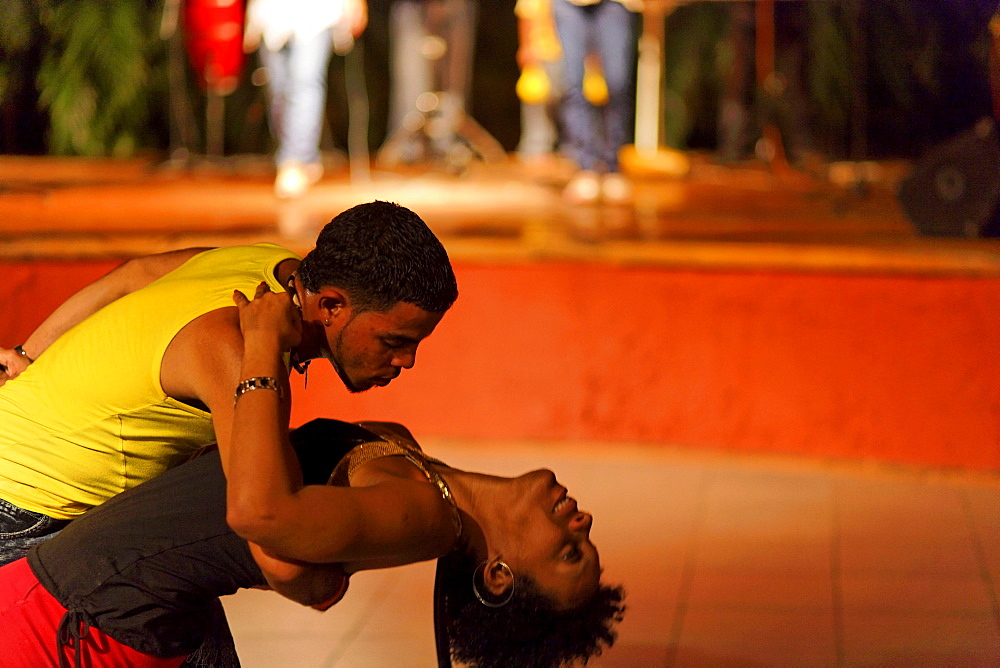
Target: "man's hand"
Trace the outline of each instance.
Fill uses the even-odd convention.
[[[276,336],[281,350],[286,351],[298,346],[301,340],[302,326],[301,316],[289,293],[275,293],[270,291],[266,283],[262,282],[257,288],[252,303],[239,291],[234,291],[233,299],[239,311],[240,327],[245,341],[255,335]]]
[[[0,348],[0,381],[0,387],[8,380],[14,379],[26,369],[29,363],[23,356],[13,349]]]

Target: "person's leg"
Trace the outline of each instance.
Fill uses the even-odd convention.
[[[583,94],[584,60],[591,41],[590,26],[594,7],[581,7],[564,0],[553,0],[553,10],[556,26],[563,52],[563,83],[564,95],[561,107],[567,152],[582,170],[596,170],[599,156],[594,140],[596,136],[596,121],[593,107]]]
[[[67,524],[68,520],[59,520],[20,508],[0,498],[0,565],[10,563],[24,556],[31,547],[52,537]]]
[[[288,162],[295,162],[305,165],[320,163],[319,144],[324,120],[329,60],[332,47],[330,31],[326,30],[307,40],[293,39],[288,47],[288,69],[284,111],[281,124],[277,161],[279,165]]]
[[[472,0],[450,0],[442,3],[439,31],[446,44],[446,50],[439,64],[440,80],[437,87],[440,92],[440,110],[443,130],[442,135],[436,143],[438,151],[443,154],[449,148],[458,132],[461,118],[466,112],[469,92],[471,88],[475,41],[476,15],[476,3]]]
[[[781,7],[775,7],[775,70],[785,85],[774,101],[776,120],[781,133],[787,159],[793,164],[803,166],[812,158],[819,158],[815,154],[809,120],[809,99],[805,89],[808,63],[808,7],[785,7],[783,2]]]
[[[553,153],[556,141],[556,133],[554,125],[549,115],[548,102],[534,103],[528,103],[521,101],[521,133],[517,151],[522,158],[535,158]]]
[[[634,15],[619,2],[604,0],[595,7],[594,23],[598,49],[608,90],[608,100],[603,109],[604,125],[604,140],[600,156],[609,172],[619,172],[618,154],[631,135],[631,124],[635,105],[633,83],[635,45],[634,38]]]
[[[633,78],[635,47],[634,36],[635,16],[618,2],[603,0],[596,8],[595,19],[598,51],[600,55],[609,98],[603,109],[603,142],[601,146],[601,161],[606,165],[607,173],[602,177],[601,196],[606,204],[626,205],[632,202],[632,186],[619,169],[619,152],[631,136],[635,103]]]
[[[279,146],[288,86],[289,50],[287,44],[282,50],[271,50],[262,42],[259,51],[259,56],[261,63],[267,71],[267,82],[266,89],[268,120],[272,137]]]
[[[300,196],[312,184],[319,180],[323,171],[319,145],[324,121],[329,58],[333,46],[330,31],[326,30],[308,40],[292,40],[276,53],[262,48],[262,58],[271,73],[270,99],[270,116],[272,131],[278,143],[275,159],[278,171],[275,183],[275,195],[284,198]]]
[[[594,6],[577,6],[565,0],[553,0],[553,14],[563,53],[563,82],[564,94],[561,105],[565,148],[568,155],[576,164],[579,170],[570,180],[563,192],[564,199],[571,204],[591,204],[598,200],[600,193],[600,182],[596,170],[600,161],[599,135],[595,110],[583,93],[584,61],[593,41],[591,32]]]
[[[180,665],[185,657],[160,658],[141,653],[116,641],[99,630],[86,624],[81,616],[67,611],[50,592],[42,586],[28,564],[27,560],[22,558],[0,568],[0,647],[4,647],[4,666],[29,668],[35,666],[74,665],[76,658],[84,666],[133,666],[137,668],[174,668]]]
[[[543,66],[551,85],[551,93],[545,109],[548,121],[552,134],[551,152],[556,153],[561,152],[562,145],[561,128],[561,102],[565,93],[562,60],[560,56],[560,59],[552,62],[544,62]]]
[[[594,108],[583,95],[583,62],[589,48],[591,39],[590,28],[592,7],[581,7],[565,0],[555,0],[552,4],[552,10],[563,51],[563,86],[562,115],[567,147],[570,156],[581,169],[592,170],[597,167],[598,156],[594,142],[597,131]]]
[[[731,59],[723,78],[723,87],[719,104],[717,131],[718,157],[725,162],[734,162],[744,158],[748,146],[749,102],[752,95],[754,56],[754,8],[751,3],[733,2],[728,4],[729,23],[724,40]]]
[[[422,2],[410,0],[394,0],[390,7],[390,33],[391,83],[389,135],[400,129],[407,114],[411,112],[416,113],[416,101],[419,95],[432,89],[430,64],[422,53],[426,37],[425,12]]]
[[[57,631],[66,611],[40,584],[25,559],[21,558],[0,568],[0,644],[7,659],[15,659],[19,662],[13,665],[28,666],[59,665]]]

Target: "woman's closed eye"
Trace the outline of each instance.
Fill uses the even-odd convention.
[[[569,562],[575,562],[580,560],[583,556],[583,552],[577,544],[572,544],[562,555],[562,560]]]

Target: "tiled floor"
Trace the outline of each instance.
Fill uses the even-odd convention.
[[[590,664],[605,667],[740,666],[999,666],[1000,658],[1000,476],[773,458],[734,457],[644,446],[601,446],[592,444],[462,443],[427,440],[424,448],[455,466],[508,474],[548,466],[596,518],[592,536],[601,551],[607,581],[624,583],[629,607],[616,646]],[[297,606],[269,592],[243,592],[226,602],[243,663],[247,668],[312,667],[366,667],[421,668],[434,666],[431,606],[433,563],[356,576],[345,600],[323,615]]]

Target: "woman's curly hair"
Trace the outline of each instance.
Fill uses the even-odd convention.
[[[476,561],[472,554],[460,548],[439,559],[435,589],[435,625],[440,665],[451,665],[440,660],[444,655],[475,668],[503,668],[522,667],[555,668],[579,661],[584,663],[614,643],[617,635],[613,626],[622,619],[625,608],[623,589],[602,584],[586,603],[569,610],[559,610],[528,577],[517,573],[512,599],[503,607],[491,608],[481,604],[474,596],[472,582]]]

